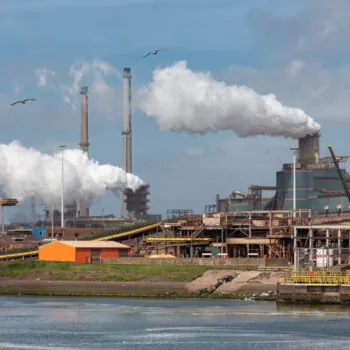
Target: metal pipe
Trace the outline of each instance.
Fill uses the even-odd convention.
[[[310,266],[309,267],[309,271],[313,271],[313,231],[311,227],[309,230],[309,251],[310,253],[309,258],[309,262]]]
[[[88,149],[89,145],[88,136],[88,87],[84,86],[83,88],[82,86],[80,91],[81,97],[81,130],[80,147],[83,152],[88,156]],[[87,201],[82,199],[79,203],[79,216],[82,217],[88,217],[89,215],[89,206]]]
[[[51,238],[53,238],[54,226],[54,208],[53,203],[52,201],[51,210]]]
[[[62,154],[61,175],[61,227],[64,228],[64,150],[66,147],[65,145],[61,145],[59,146],[62,150]]]
[[[4,206],[1,206],[2,210],[2,233],[5,233],[5,227],[4,229],[5,223],[5,217],[4,210]]]
[[[298,247],[297,246],[297,230],[296,226],[294,226],[293,233],[293,240],[294,256],[294,272],[296,272],[298,271],[297,262],[298,258],[297,251]]]
[[[296,212],[296,155],[294,151],[293,160],[293,215],[295,218]]]
[[[128,67],[123,69],[124,87],[124,99],[123,103],[124,115],[124,122],[122,134],[123,152],[123,169],[128,173],[132,173],[132,142],[131,111],[131,68]],[[127,199],[125,193],[122,197],[122,207],[121,213],[122,217],[126,217],[127,213]]]
[[[289,149],[294,151],[293,154],[293,216],[295,219],[296,215],[296,153],[298,149],[299,148],[293,147]]]

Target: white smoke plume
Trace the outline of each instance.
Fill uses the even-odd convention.
[[[118,82],[121,78],[120,73],[112,65],[100,60],[95,60],[91,63],[78,60],[71,65],[68,71],[69,84],[62,83],[57,73],[51,69],[45,68],[36,69],[37,86],[43,88],[52,89],[61,94],[63,101],[71,106],[75,110],[79,109],[80,103],[80,90],[81,86],[88,86],[90,93],[90,108],[105,116],[108,120],[114,120],[116,115],[117,101],[116,102],[117,91],[116,84],[110,84],[106,79],[110,76],[118,79]]]
[[[163,69],[158,68],[154,70],[152,82],[138,92],[138,108],[145,112],[148,117],[154,117],[162,130],[181,131],[200,134],[204,134],[209,131],[216,132],[222,130],[231,130],[241,137],[245,137],[257,135],[282,136],[293,138],[297,138],[316,133],[320,131],[320,125],[316,122],[301,109],[288,107],[281,104],[273,94],[260,95],[253,90],[245,86],[231,85],[215,80],[210,73],[194,72],[189,69],[186,61],[181,61]]]
[[[0,186],[7,197],[16,198],[21,201],[29,197],[34,196],[48,205],[60,203],[61,191],[61,186],[62,152],[58,152],[54,155],[44,154],[32,148],[26,148],[17,141],[7,144],[0,144]],[[65,203],[69,203],[73,201],[82,199],[89,200],[94,198],[103,196],[107,190],[117,191],[121,191],[127,188],[135,190],[144,183],[140,178],[132,174],[127,173],[121,168],[107,164],[102,166],[95,160],[88,159],[85,153],[78,149],[66,149],[63,154],[64,164],[64,193]]]

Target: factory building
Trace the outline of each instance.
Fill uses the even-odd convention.
[[[322,214],[333,213],[341,211],[349,211],[349,202],[344,190],[341,180],[331,157],[320,157],[319,150],[320,135],[309,135],[299,139],[296,166],[296,209],[309,209],[316,214]],[[276,173],[276,186],[262,186],[254,185],[250,187],[248,193],[234,190],[227,198],[221,199],[218,194],[216,197],[216,212],[229,212],[253,210],[289,210],[293,209],[293,164],[288,163],[283,165],[282,169]],[[342,156],[337,158],[343,174],[347,182],[350,183],[350,177],[345,168],[345,163],[348,157]],[[263,196],[263,191],[272,191],[276,191],[273,196]]]
[[[83,264],[91,264],[95,263],[99,264],[103,264],[105,258],[114,258],[130,256],[131,254],[131,248],[128,246],[117,242],[109,241],[59,241],[55,241],[39,247],[39,261],[49,261],[72,262]]]

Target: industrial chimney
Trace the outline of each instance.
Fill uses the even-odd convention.
[[[320,136],[319,134],[316,134],[312,135],[308,135],[304,137],[299,139],[299,163],[303,166],[307,165],[318,164],[319,162],[319,140]]]
[[[88,149],[89,145],[88,138],[88,87],[84,86],[86,87],[81,87],[81,92],[80,90],[81,96],[81,133],[80,146],[81,150],[87,154],[88,156]],[[79,216],[82,217],[88,217],[89,215],[89,208],[88,204],[85,200],[81,200],[79,204]]]
[[[123,169],[128,173],[132,173],[132,141],[131,118],[131,68],[124,68],[123,72],[124,84],[124,99],[123,104],[124,124],[122,134],[123,160]],[[127,200],[125,192],[122,199],[122,208],[121,213],[122,217],[126,217],[127,213]]]

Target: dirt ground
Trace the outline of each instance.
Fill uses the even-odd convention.
[[[16,293],[20,294],[21,292],[43,294],[57,293],[68,294],[70,293],[86,295],[101,295],[108,294],[116,296],[129,296],[165,295],[175,293],[186,295],[198,292],[201,288],[208,288],[216,284],[218,280],[228,275],[232,276],[233,280],[220,286],[214,293],[217,295],[224,294],[235,294],[254,293],[259,294],[264,293],[275,292],[279,279],[286,276],[286,272],[235,271],[235,270],[211,270],[206,272],[200,277],[189,283],[179,283],[155,277],[143,281],[133,282],[83,281],[60,281],[50,280],[46,273],[27,276],[22,279],[0,279],[0,294]]]
[[[199,278],[185,285],[188,291],[195,292],[202,288],[207,288],[216,283],[218,279],[228,275],[232,275],[233,280],[220,286],[214,293],[232,293],[247,292],[266,293],[270,291],[276,292],[277,282],[289,273],[283,272],[272,272],[250,271],[245,271],[223,270],[219,271],[215,270],[211,270],[206,272]]]

